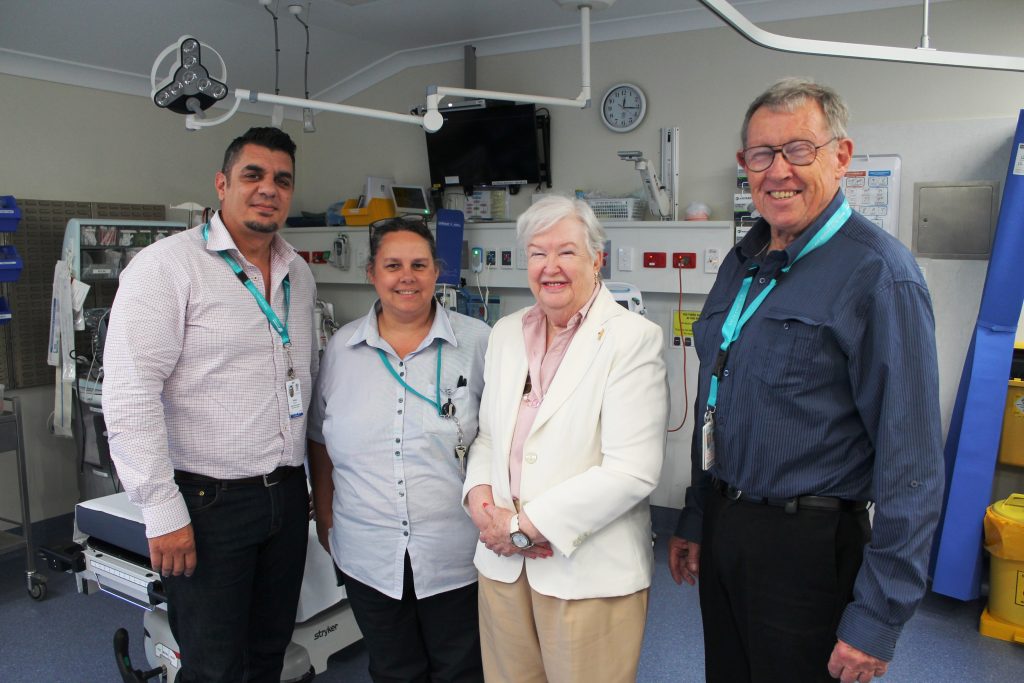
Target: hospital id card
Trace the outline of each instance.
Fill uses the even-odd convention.
[[[300,382],[298,379],[293,379],[286,382],[286,388],[288,399],[288,403],[289,417],[293,419],[303,416],[303,405]]]
[[[715,463],[714,419],[712,415],[708,414],[705,418],[705,422],[702,428],[702,444],[703,470],[708,471]]]

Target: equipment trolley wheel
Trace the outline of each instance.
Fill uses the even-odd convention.
[[[46,597],[47,591],[47,577],[40,575],[32,574],[27,577],[28,585],[27,590],[30,597],[34,600],[41,601]]]

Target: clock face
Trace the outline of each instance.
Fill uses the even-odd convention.
[[[616,132],[628,132],[637,127],[642,121],[646,112],[646,99],[640,88],[634,85],[623,83],[614,86],[607,91],[602,100],[601,107],[601,114],[602,120],[608,128]]]

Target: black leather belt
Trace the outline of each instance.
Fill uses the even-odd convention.
[[[721,495],[730,500],[784,508],[787,513],[794,514],[801,509],[807,509],[831,511],[861,511],[867,509],[868,501],[854,501],[832,497],[812,496],[801,496],[789,498],[776,498],[756,496],[745,492],[719,479],[714,479],[714,487]]]
[[[280,466],[270,473],[264,475],[234,479],[219,479],[180,470],[174,470],[175,481],[202,484],[218,484],[224,487],[230,487],[246,485],[257,485],[268,487],[278,484],[293,474],[304,470],[303,466]]]

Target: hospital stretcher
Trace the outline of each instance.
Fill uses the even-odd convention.
[[[69,564],[75,576],[78,592],[86,594],[103,592],[136,605],[144,610],[143,623],[146,656],[151,669],[147,671],[133,669],[127,654],[128,636],[123,628],[115,636],[115,657],[124,681],[132,683],[149,679],[174,681],[181,666],[177,645],[170,631],[160,576],[149,567],[148,546],[141,514],[123,492],[80,503],[76,506],[74,552]],[[281,682],[308,681],[325,670],[329,656],[361,638],[343,587],[339,586],[332,560],[317,542],[315,525],[311,522],[304,575],[293,636],[286,653]]]

